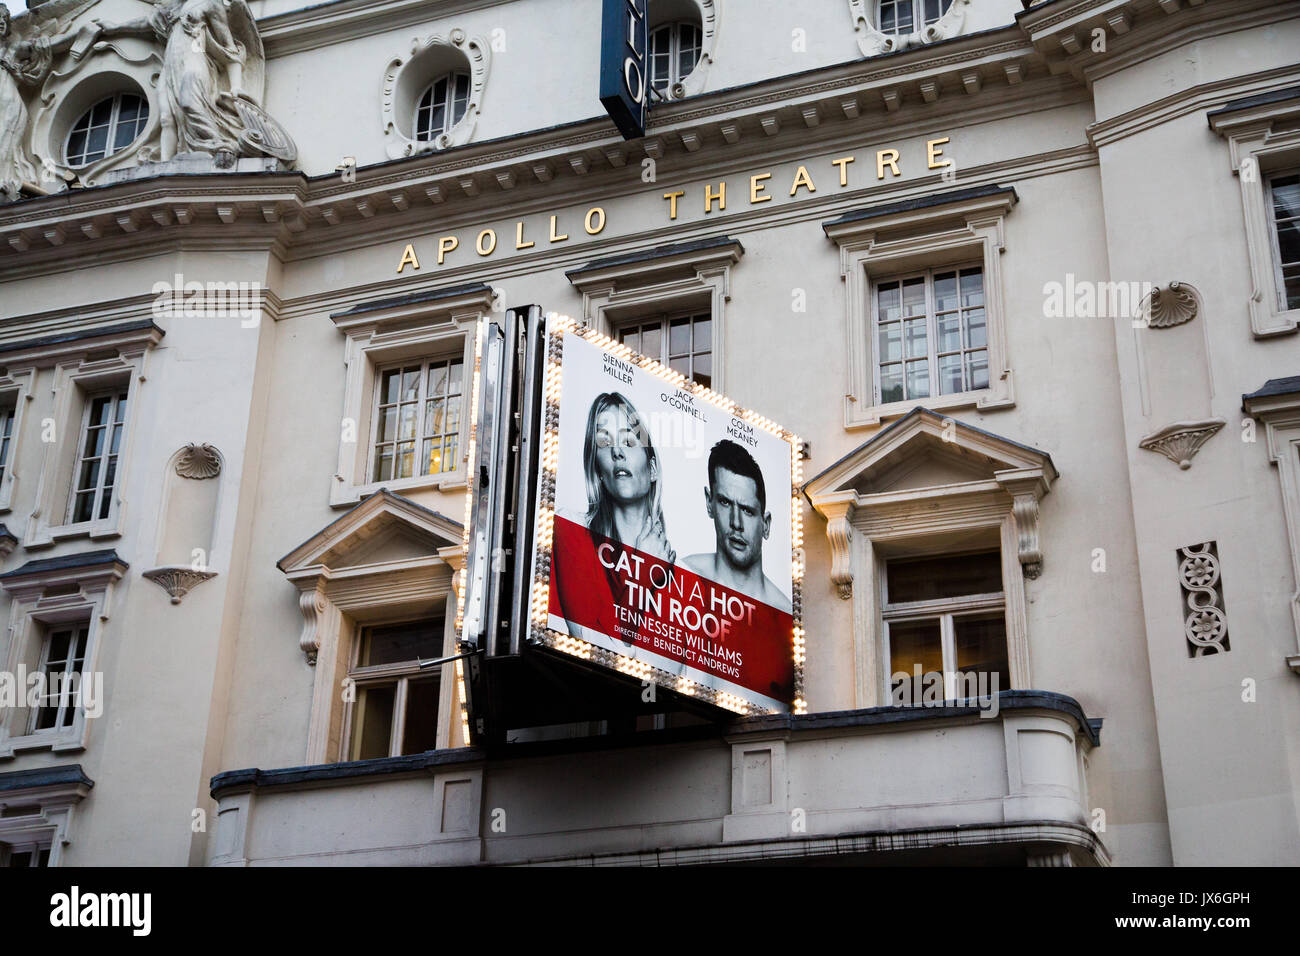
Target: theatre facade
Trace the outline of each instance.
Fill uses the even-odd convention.
[[[173,865],[911,863],[1044,865],[1300,865],[1300,64],[1300,7],[1285,0],[719,0],[338,0],[308,7],[292,0],[49,0],[0,19],[0,615],[0,865]],[[737,410],[734,443],[762,459],[767,525],[715,482],[665,502],[666,522],[636,546],[703,575],[759,526],[767,592],[795,634],[788,693],[750,699],[652,680],[577,637],[525,643],[484,686],[463,637],[478,469],[486,330],[537,312],[603,348],[607,374],[672,381],[676,414],[717,401]],[[643,128],[600,95],[610,75],[648,102]],[[792,453],[791,487],[744,422],[773,431]],[[647,429],[665,469],[682,439],[651,412]],[[508,715],[498,730],[478,721],[484,705]],[[605,18],[631,32],[602,37]]]

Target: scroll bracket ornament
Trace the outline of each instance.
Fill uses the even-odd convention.
[[[300,635],[300,647],[306,656],[308,665],[316,666],[320,643],[320,616],[328,609],[328,600],[320,590],[314,586],[302,590],[299,596],[299,607],[304,619],[303,628]]]
[[[194,588],[217,575],[215,571],[197,570],[188,566],[165,566],[143,572],[142,577],[157,584],[167,592],[173,605],[180,604],[184,596]]]
[[[849,600],[852,596],[854,574],[852,560],[852,541],[853,537],[852,522],[854,506],[850,501],[829,502],[821,508],[827,519],[827,533],[831,548],[832,558],[831,579],[841,600]]]
[[[1167,426],[1141,440],[1138,447],[1163,454],[1183,470],[1190,469],[1192,460],[1203,445],[1221,429],[1225,426],[1226,421],[1219,418],[1197,421],[1177,422]]]
[[[1045,477],[1035,468],[1028,473],[1018,472],[1002,472],[995,475],[999,483],[1012,498],[1012,514],[1017,535],[1018,558],[1025,576],[1032,580],[1037,579],[1042,572],[1043,555],[1040,544],[1040,499],[1048,488]]]

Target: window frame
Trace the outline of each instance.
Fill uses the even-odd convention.
[[[45,547],[65,538],[88,537],[94,540],[121,537],[127,494],[133,473],[133,453],[148,377],[146,373],[149,354],[165,333],[147,319],[136,327],[111,329],[97,335],[94,330],[54,351],[47,347],[20,348],[11,353],[11,377],[19,370],[27,374],[40,367],[54,369],[50,390],[54,398],[52,408],[32,409],[38,420],[45,416],[53,420],[54,434],[64,436],[77,429],[86,413],[86,397],[116,388],[128,391],[127,414],[123,423],[124,437],[119,451],[111,508],[106,518],[72,524],[68,522],[75,465],[81,446],[65,441],[42,442],[41,462],[34,504],[25,528],[22,543],[27,548]],[[4,501],[4,491],[0,489],[0,504]]]
[[[81,693],[97,671],[105,625],[110,616],[116,583],[121,579],[128,566],[110,551],[102,560],[90,565],[64,568],[58,567],[24,573],[22,567],[0,582],[11,598],[6,640],[0,636],[1,660],[9,673],[17,673],[21,663],[35,659],[43,664],[46,659],[46,642],[50,633],[61,629],[85,627],[87,633],[79,687]],[[12,757],[19,751],[49,749],[56,753],[82,751],[86,746],[93,721],[80,700],[70,725],[31,731],[35,718],[32,713],[24,714],[18,727],[19,708],[0,709],[0,758]],[[106,713],[108,701],[102,701]]]
[[[415,101],[415,114],[412,121],[412,128],[415,142],[421,144],[433,144],[441,136],[450,134],[468,115],[472,96],[473,78],[469,69],[453,69],[435,77],[422,91]],[[433,97],[436,86],[444,80],[447,84],[447,98],[441,128],[422,130],[421,125],[421,115],[425,110],[424,101],[428,96],[430,119],[436,107]],[[460,113],[456,116],[456,103],[461,100],[457,92],[459,81],[464,78],[464,95]]]
[[[0,515],[11,511],[14,489],[19,480],[17,467],[23,461],[21,448],[26,406],[33,399],[32,386],[35,372],[33,368],[19,369],[11,368],[0,377],[0,405],[12,412],[12,421],[6,456],[0,462]]]
[[[16,853],[32,852],[32,861],[24,868],[47,868],[52,865],[54,840],[52,831],[37,837],[33,835],[22,838],[22,842],[17,838],[10,840],[0,840],[0,869],[16,868],[11,860]],[[41,852],[45,853],[45,862],[40,861]]]
[[[940,7],[940,12],[932,17],[925,14],[925,0],[876,0],[876,22],[880,31],[890,36],[906,36],[917,33],[938,22],[951,9],[953,0],[946,0],[946,7],[944,6],[945,0],[938,0]],[[897,8],[903,4],[907,5],[910,11],[911,23],[910,29],[904,32],[897,29],[887,30],[884,25],[884,10],[887,5]],[[918,4],[922,11],[922,17],[919,23],[916,14]]]
[[[1300,166],[1266,172],[1261,178],[1265,185],[1264,206],[1269,218],[1269,237],[1275,287],[1276,307],[1279,313],[1300,310],[1300,305],[1294,309],[1289,306],[1281,250],[1281,240],[1275,205],[1273,199],[1273,185],[1275,180],[1293,176],[1300,179]]]
[[[705,32],[702,22],[680,20],[667,20],[650,28],[647,35],[647,85],[659,92],[663,96],[668,97],[672,95],[671,91],[680,86],[693,74],[703,58],[705,50]],[[660,86],[654,78],[654,37],[664,32],[668,32],[668,76]],[[696,54],[690,70],[685,73],[681,73],[682,32],[686,27],[696,32]]]
[[[370,426],[367,477],[371,479],[368,483],[389,485],[417,478],[440,479],[463,468],[464,448],[462,443],[466,440],[465,418],[467,414],[466,366],[463,354],[447,352],[431,355],[417,356],[404,361],[391,362],[378,365],[373,369],[374,385],[372,392],[372,416]],[[402,370],[415,365],[420,366],[419,395],[413,403],[398,400],[398,423],[400,428],[400,408],[407,403],[417,405],[418,425],[414,440],[416,461],[427,465],[427,458],[418,451],[431,438],[426,429],[427,403],[432,400],[427,394],[428,376],[432,366],[442,364],[460,363],[460,387],[455,396],[460,399],[460,409],[456,434],[456,450],[462,462],[454,468],[431,472],[420,471],[409,476],[380,479],[374,478],[376,460],[375,455],[379,444],[377,440],[383,403],[382,392],[384,373],[395,370]],[[396,448],[404,441],[397,437],[391,443],[394,448],[394,473],[396,469]],[[437,437],[444,447],[450,432],[442,432]],[[444,392],[443,401],[451,397],[450,392]]]
[[[888,404],[910,405],[988,391],[989,385],[942,394],[939,367],[937,298],[934,289],[935,273],[952,272],[957,276],[959,298],[961,274],[979,268],[983,277],[983,262],[969,262],[910,271],[893,276],[882,276],[871,279],[870,304],[871,340],[877,351],[873,353],[872,372],[872,403],[878,407]],[[902,284],[915,278],[923,278],[925,285],[926,331],[929,395],[915,398],[905,397],[900,402],[884,403],[881,383],[881,370],[882,364],[879,354],[879,292],[881,286],[896,283]],[[985,312],[986,343],[983,347],[971,349],[962,344],[956,352],[962,357],[963,385],[965,384],[966,370],[965,355],[981,349],[986,353],[986,363],[991,350],[988,341],[988,309],[987,304],[980,306]],[[903,367],[902,378],[905,393],[907,388],[907,365],[905,328],[899,327],[903,334],[901,356],[897,363]],[[960,319],[966,309],[958,303],[956,313]],[[900,314],[900,322],[906,322],[906,317]],[[960,328],[964,338],[964,323]]]
[[[400,756],[405,732],[410,682],[425,681],[436,684],[440,699],[443,690],[441,668],[420,669],[421,658],[385,664],[363,666],[358,663],[367,631],[392,625],[426,623],[435,628],[441,644],[446,629],[445,608],[443,614],[413,620],[404,617],[355,625],[349,653],[349,664],[345,680],[350,681],[355,692],[353,699],[347,702],[343,720],[343,734],[340,743],[340,755],[350,761],[368,758],[353,756],[361,717],[361,692],[372,687],[395,686],[392,722],[387,757]],[[436,721],[442,724],[444,716],[440,706]]]
[[[64,670],[54,724],[47,728],[39,728],[41,712],[48,708],[48,704],[31,709],[28,716],[26,736],[48,733],[58,733],[74,723],[83,705],[80,698],[81,688],[85,680],[87,655],[89,650],[90,634],[90,621],[73,621],[64,623],[45,625],[38,667],[39,672],[45,675],[47,698],[49,697],[49,655],[55,636],[62,633],[70,633],[69,654],[65,661],[67,665],[78,658],[73,652],[80,645],[80,667],[75,671]],[[66,683],[73,672],[78,674],[78,699],[74,704],[69,698]],[[63,720],[69,708],[73,708],[68,721]]]
[[[494,291],[485,285],[471,289],[455,288],[440,302],[425,301],[394,306],[381,303],[374,308],[363,306],[330,316],[344,336],[344,360],[345,372],[342,423],[354,423],[350,434],[347,427],[340,428],[336,471],[330,482],[329,505],[333,508],[348,508],[384,487],[399,493],[421,488],[456,491],[466,488],[468,433],[471,411],[475,337],[480,319],[491,312]],[[373,482],[373,447],[383,369],[398,365],[456,357],[462,358],[462,406],[458,444],[460,462],[453,471]],[[421,299],[439,298],[435,293]]]
[[[1280,283],[1270,188],[1270,179],[1300,169],[1300,97],[1241,108],[1225,107],[1208,115],[1210,128],[1228,141],[1227,157],[1231,175],[1237,178],[1245,229],[1246,250],[1250,269],[1251,289],[1246,305],[1252,335],[1258,340],[1287,335],[1300,331],[1300,308],[1285,309],[1284,287]]]
[[[879,561],[880,589],[881,646],[880,651],[884,681],[883,694],[886,701],[892,700],[893,690],[891,683],[893,672],[891,624],[939,620],[945,701],[956,699],[955,691],[957,668],[954,622],[956,618],[981,616],[996,610],[1001,616],[1005,633],[1007,610],[1006,590],[908,602],[890,602],[887,573],[890,561],[900,559],[886,557]],[[956,561],[969,555],[954,551],[929,555]],[[1006,648],[1009,668],[1010,649]]]
[[[87,527],[112,520],[119,488],[122,460],[122,450],[126,445],[127,419],[131,408],[130,387],[129,383],[83,393],[81,397],[81,417],[63,524],[68,529]],[[93,489],[78,489],[83,464],[90,459],[85,455],[88,432],[91,427],[104,427],[107,436],[102,454],[98,456],[102,466],[97,472],[96,484]],[[95,402],[105,398],[109,399],[110,417],[104,426],[91,426],[90,421]],[[93,490],[91,517],[76,521],[77,497],[88,490]],[[123,438],[116,453],[111,452],[113,432],[117,427],[121,429]],[[112,463],[114,479],[111,485],[105,485],[108,459],[113,459]],[[105,494],[110,497],[108,514],[100,515]],[[120,411],[123,418],[117,418]]]
[[[639,335],[644,329],[655,323],[659,325],[662,342],[660,354],[648,356],[667,368],[672,368],[671,362],[674,357],[670,353],[669,332],[673,321],[685,318],[691,321],[691,350],[684,356],[689,359],[691,372],[685,376],[691,381],[699,381],[694,377],[696,357],[707,355],[709,359],[709,381],[701,384],[716,390],[713,384],[713,314],[707,309],[698,308],[638,315],[625,315],[612,323],[613,338],[624,343],[623,334],[636,326]],[[695,351],[695,322],[707,319],[710,324],[708,350],[699,352]]]
[[[713,240],[665,247],[649,258],[634,254],[624,259],[598,261],[565,273],[582,297],[584,322],[613,339],[622,324],[659,316],[709,313],[711,324],[710,352],[712,365],[711,391],[726,394],[726,362],[725,347],[731,270],[745,253],[740,242],[727,236]]]
[[[68,167],[74,169],[84,169],[110,158],[130,148],[147,129],[150,116],[150,104],[147,96],[127,90],[123,90],[106,97],[102,97],[83,111],[69,127],[63,142],[63,160]],[[84,158],[77,163],[72,160],[70,150],[70,141],[81,121],[93,115],[93,111],[105,102],[112,101],[108,126],[107,147],[103,155],[93,158]],[[123,97],[133,97],[141,102],[142,111],[134,121],[137,129],[131,140],[122,146],[114,148]],[[93,127],[88,122],[87,133]]]
[[[849,430],[871,427],[904,416],[919,405],[937,411],[971,408],[986,410],[1015,407],[1013,363],[1010,356],[1002,267],[1006,251],[1005,218],[1018,201],[1014,189],[992,187],[939,194],[918,207],[866,210],[823,223],[824,232],[841,247],[841,273],[845,286],[844,330],[849,378],[845,388],[844,427]],[[942,271],[982,263],[984,288],[989,384],[987,388],[925,398],[884,403],[879,402],[875,311],[877,282],[901,275],[928,270]]]

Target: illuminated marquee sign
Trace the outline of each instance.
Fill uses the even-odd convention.
[[[801,515],[795,493],[802,480],[797,438],[783,428],[569,318],[551,316],[547,326],[528,639],[583,660],[742,714],[802,712],[804,640],[801,613],[802,560]]]
[[[601,55],[599,86],[600,101],[624,137],[629,140],[644,137],[647,102],[647,49],[646,0],[603,0]]]

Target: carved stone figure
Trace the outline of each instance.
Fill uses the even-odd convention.
[[[260,91],[264,70],[264,51],[256,25],[245,0],[164,0],[149,17],[103,28],[103,36],[132,35],[155,38],[165,46],[159,85],[162,137],[160,159],[167,162],[179,154],[196,152],[212,154],[221,168],[233,166],[237,157],[266,154],[291,163],[296,157],[296,146],[280,125],[260,108],[253,91]]]
[[[0,3],[0,199],[16,200],[24,187],[34,191],[42,191],[37,185],[38,174],[35,165],[28,156],[25,144],[28,116],[25,94],[38,88],[48,74],[54,58],[71,49],[75,43],[80,51],[86,49],[99,31],[97,26],[89,26],[76,33],[67,32],[68,25],[97,0],[49,0],[13,18],[6,4]]]

